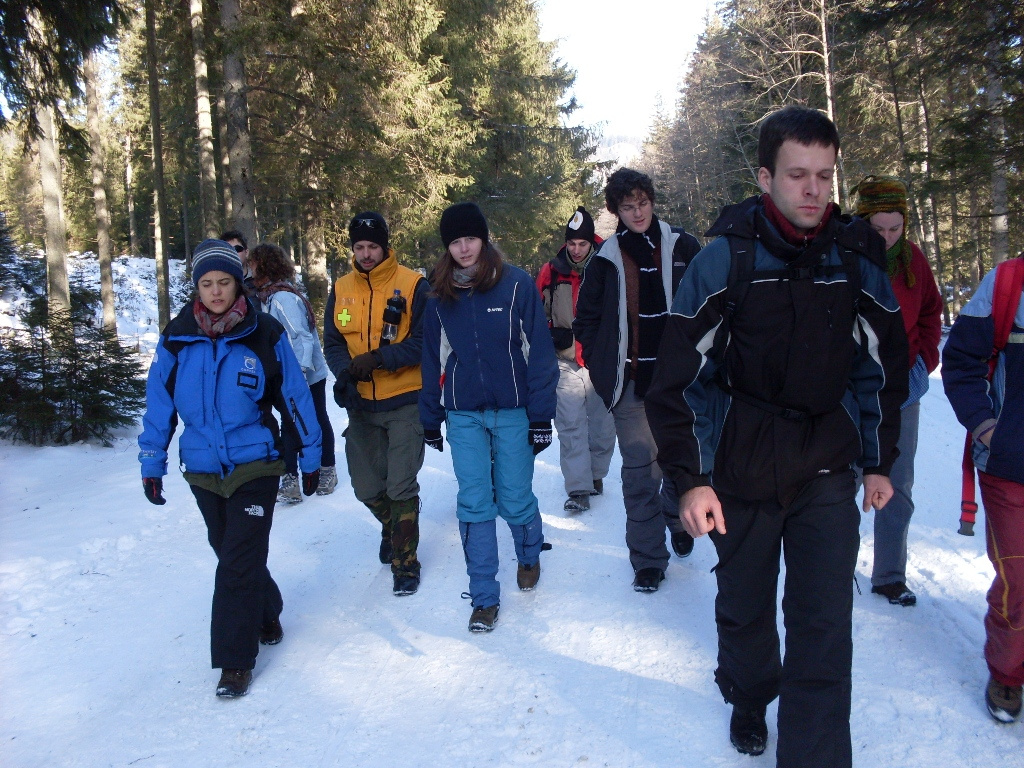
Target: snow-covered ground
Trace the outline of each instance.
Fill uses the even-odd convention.
[[[507,530],[499,526],[503,596],[498,628],[490,634],[468,633],[469,602],[459,598],[467,583],[454,513],[456,486],[449,453],[428,452],[422,473],[421,589],[414,597],[393,597],[389,570],[377,561],[379,526],[354,497],[344,471],[336,494],[276,510],[269,565],[285,597],[284,642],[261,650],[249,696],[233,701],[213,696],[219,672],[209,669],[208,623],[215,561],[189,488],[177,471],[166,478],[167,506],[150,506],[142,495],[133,432],[122,432],[109,449],[94,445],[42,448],[0,444],[0,766],[105,766],[608,766],[614,768],[668,766],[774,766],[774,705],[769,709],[770,750],[760,759],[737,754],[728,743],[728,710],[712,680],[715,658],[713,546],[702,538],[689,559],[673,558],[660,592],[645,596],[632,591],[617,461],[591,511],[572,517],[564,512],[557,446],[539,455],[534,483],[552,550],[543,556],[539,588],[528,594],[516,590],[513,547]],[[920,597],[916,608],[894,607],[868,591],[872,546],[870,515],[864,517],[854,621],[855,645],[852,722],[855,765],[864,768],[1022,765],[1024,725],[996,725],[984,710],[983,613],[991,573],[982,538],[958,536],[960,429],[935,377],[923,403],[908,581]],[[331,409],[336,434],[346,426],[344,410]],[[139,322],[138,335],[146,347],[150,323]]]

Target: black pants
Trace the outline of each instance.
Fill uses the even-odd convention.
[[[852,471],[817,478],[806,486],[786,509],[776,502],[748,502],[722,496],[727,535],[711,534],[718,553],[716,613],[720,653],[715,678],[726,700],[733,704],[765,706],[779,696],[777,768],[843,768],[851,765],[850,709],[851,697],[853,579],[859,545],[859,513],[854,500],[854,477]],[[776,614],[780,553],[785,556],[786,572],[782,604],[786,634],[785,658],[781,659]]]
[[[335,435],[327,412],[326,395],[326,379],[309,386],[318,422],[322,433],[321,467],[334,467],[336,462],[335,451]],[[301,445],[291,430],[285,429],[282,435],[282,457],[285,461],[287,473],[298,474],[297,458]]]
[[[267,567],[269,537],[280,478],[272,476],[255,479],[243,485],[228,499],[196,486],[190,486],[208,528],[208,540],[218,558],[211,616],[211,647],[212,667],[224,669],[253,669],[258,651],[258,634],[263,623],[274,620],[280,615],[283,604],[282,596]]]

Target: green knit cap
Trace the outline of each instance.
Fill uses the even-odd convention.
[[[856,216],[866,219],[876,213],[900,212],[906,222],[908,213],[907,188],[902,181],[894,177],[869,175],[860,182],[852,191],[857,194]]]

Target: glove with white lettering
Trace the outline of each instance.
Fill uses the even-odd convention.
[[[302,491],[305,496],[310,496],[314,494],[319,486],[320,476],[320,468],[311,472],[302,472]]]
[[[442,453],[444,451],[442,435],[440,430],[424,430],[424,441],[426,445]]]
[[[145,496],[149,502],[155,505],[164,505],[166,501],[162,494],[163,485],[162,478],[147,477],[142,479]]]
[[[552,427],[550,422],[530,422],[528,437],[528,442],[532,446],[534,455],[538,454],[551,445],[552,439]]]

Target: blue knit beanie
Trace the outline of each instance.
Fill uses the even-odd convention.
[[[193,284],[197,286],[202,276],[211,271],[222,271],[236,278],[240,283],[243,279],[243,268],[240,256],[231,245],[224,241],[216,239],[207,239],[197,245],[193,253],[192,272]]]

